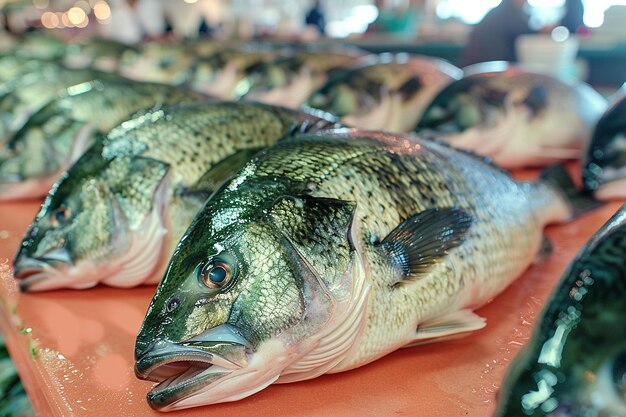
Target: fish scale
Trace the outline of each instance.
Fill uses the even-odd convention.
[[[136,342],[136,374],[143,379],[163,381],[147,395],[151,407],[165,411],[239,399],[275,382],[291,382],[359,367],[398,348],[483,328],[485,321],[470,311],[488,302],[514,280],[537,256],[545,224],[569,220],[578,206],[565,198],[568,185],[554,174],[536,183],[514,181],[506,172],[476,156],[430,140],[355,130],[340,130],[284,140],[255,156],[208,200],[179,243],[148,310]],[[186,348],[190,339],[207,349],[220,339],[235,353],[245,345],[249,363],[224,372],[219,378],[207,377],[218,369],[207,368],[206,384],[195,381],[196,387],[161,376],[183,370],[169,365]],[[211,273],[218,268],[221,279],[214,283]],[[166,308],[174,298],[177,309]]]

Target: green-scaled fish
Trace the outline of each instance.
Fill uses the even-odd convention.
[[[257,67],[265,62],[270,62],[278,54],[274,50],[256,45],[249,45],[219,50],[207,57],[199,59],[194,63],[190,77],[189,83],[195,90],[224,99],[234,99],[239,98],[248,91],[248,85],[239,83],[247,76],[250,69]]]
[[[196,58],[184,44],[164,44],[160,42],[147,42],[141,46],[140,50],[130,50],[123,55],[120,66],[120,73],[129,78],[141,81],[147,81],[164,83],[168,84],[179,85],[187,81]]]
[[[284,56],[278,57],[271,61],[261,63],[248,69],[246,77],[240,81],[235,90],[241,98],[256,100],[270,104],[281,105],[294,108],[302,105],[311,94],[322,86],[328,80],[330,75],[342,68],[347,68],[357,65],[363,53],[353,50],[327,49],[298,51]]]
[[[572,261],[556,286],[539,319],[532,336],[510,366],[499,394],[498,406],[495,417],[582,417],[586,416],[603,417],[626,417],[626,326],[624,322],[626,307],[626,206],[623,206],[592,238]]]
[[[60,91],[73,85],[96,79],[113,78],[113,75],[107,75],[101,72],[88,69],[71,69],[58,65],[49,64],[32,71],[27,71],[20,76],[10,80],[0,86],[0,141],[4,142],[8,135],[22,127],[31,115],[57,96]]]
[[[603,200],[616,199],[626,199],[626,93],[624,93],[614,101],[610,107],[602,116],[595,127],[592,137],[583,159],[583,182],[586,189],[594,194],[595,198]]]
[[[63,90],[59,95],[38,111],[22,126],[0,150],[0,200],[35,198],[44,196],[62,172],[90,146],[97,132],[106,132],[138,110],[161,102],[174,103],[181,101],[199,101],[207,98],[199,94],[167,85],[134,82],[124,79],[100,79],[75,85]]]
[[[87,39],[83,39],[68,45],[66,53],[63,59],[63,63],[69,67],[74,68],[92,68],[109,72],[117,71],[123,56],[136,53],[137,47],[114,40],[98,37],[92,37]]]
[[[281,142],[257,155],[209,199],[182,238],[152,301],[136,341],[136,373],[139,378],[161,382],[147,394],[150,406],[163,411],[241,399],[275,382],[292,382],[359,367],[401,347],[480,329],[486,321],[472,312],[506,288],[537,256],[542,240],[542,229],[546,224],[568,220],[576,210],[549,180],[534,183],[514,181],[508,174],[480,159],[437,142],[371,132],[351,131],[347,133],[326,132]],[[550,178],[557,178],[570,189],[573,185],[565,173],[557,170]]]
[[[375,56],[370,56],[368,60],[357,67],[336,72],[327,83],[308,98],[306,105],[336,114],[348,125],[366,129],[381,129],[394,131],[407,132],[412,130],[428,104],[443,87],[462,76],[461,70],[440,59],[403,53],[395,54],[386,53]]]
[[[68,171],[50,192],[25,236],[15,260],[15,274],[23,291],[36,291],[60,288],[82,288],[94,286],[99,282],[118,287],[130,287],[159,280],[176,244],[210,193],[223,181],[233,174],[256,152],[295,132],[319,130],[336,124],[335,117],[319,112],[314,114],[254,103],[201,103],[158,108],[141,114],[113,129],[103,141],[86,152]]]
[[[545,165],[569,159],[580,159],[590,138],[593,127],[607,106],[606,100],[590,86],[582,82],[565,82],[552,75],[531,72],[499,62],[478,64],[467,69],[465,78],[450,84],[436,96],[425,111],[416,128],[418,132],[425,130],[436,133],[438,137],[456,147],[471,150],[479,154],[492,157],[495,162],[506,168],[514,168]]]

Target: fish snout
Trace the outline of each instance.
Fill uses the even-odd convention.
[[[40,257],[35,258],[19,254],[14,263],[14,270],[13,275],[19,282],[20,291],[26,292],[36,290],[40,287],[43,281],[50,280],[54,277],[68,270],[73,264],[70,254],[65,248],[53,250]]]

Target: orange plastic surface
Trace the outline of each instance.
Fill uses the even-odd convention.
[[[546,232],[554,245],[554,253],[542,263],[532,267],[502,294],[476,313],[487,318],[487,327],[465,338],[397,351],[371,364],[349,372],[322,376],[310,381],[272,386],[251,397],[235,402],[181,411],[171,414],[189,416],[385,416],[474,417],[491,416],[494,407],[495,395],[506,367],[528,337],[534,321],[552,287],[568,263],[589,238],[620,207],[621,203],[612,203],[567,225],[549,227]],[[8,346],[39,416],[126,416],[150,416],[163,414],[151,410],[144,399],[153,383],[136,379],[133,372],[133,349],[136,335],[155,287],[145,287],[127,290],[98,287],[89,290],[23,294],[19,293],[10,274],[10,263],[23,233],[39,207],[37,203],[1,204],[0,210],[0,321]]]

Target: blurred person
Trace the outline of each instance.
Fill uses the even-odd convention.
[[[536,32],[529,27],[529,17],[525,10],[528,0],[502,0],[500,4],[489,11],[481,21],[475,25],[469,36],[468,42],[463,51],[460,60],[461,67],[481,62],[501,60],[512,62],[516,62],[516,55],[515,44],[518,36]]]
[[[419,15],[419,9],[424,7],[421,1],[417,2],[407,0],[403,2],[396,2],[390,7],[385,0],[376,0],[375,4],[378,10],[378,15],[375,21],[368,26],[366,33],[382,33],[396,36],[409,38],[415,36],[417,31],[417,23]]]
[[[325,16],[321,4],[321,0],[315,0],[311,9],[307,13],[305,17],[305,23],[308,27],[308,25],[314,26],[318,29],[320,34],[323,35],[325,34],[325,24],[326,26]]]

